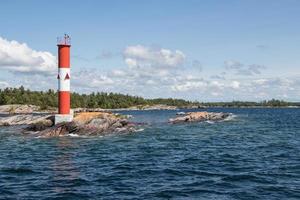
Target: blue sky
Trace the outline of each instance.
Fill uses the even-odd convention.
[[[57,54],[56,37],[68,32],[72,39],[72,90],[87,93],[94,91],[120,92],[147,97],[172,97],[203,101],[252,100],[257,101],[274,98],[296,101],[300,100],[299,56],[300,48],[300,1],[294,0],[221,0],[154,1],[137,1],[133,0],[123,1],[23,1],[5,0],[0,2],[0,87],[24,85],[36,90],[56,88],[56,58]]]

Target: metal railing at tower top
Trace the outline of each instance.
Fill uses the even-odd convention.
[[[71,45],[71,39],[69,35],[66,34],[62,37],[57,37],[57,45]]]

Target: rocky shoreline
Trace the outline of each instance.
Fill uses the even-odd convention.
[[[30,105],[12,104],[10,105],[1,105],[0,108],[0,114],[30,114],[37,113],[35,114],[49,113],[53,113],[56,111],[54,110],[42,110],[39,106],[31,105]]]
[[[35,113],[27,114],[9,114],[4,116],[0,116],[0,126],[18,126],[23,125],[23,134],[33,134],[40,137],[51,137],[62,136],[72,134],[88,136],[97,135],[104,135],[114,133],[120,134],[133,132],[140,128],[141,124],[133,123],[128,120],[129,117],[125,115],[121,115],[110,112],[100,112],[83,112],[75,113],[74,120],[71,122],[54,125],[54,114],[33,114]],[[181,112],[174,118],[169,119],[169,124],[208,121],[220,121],[225,119],[231,115],[228,113],[223,113],[207,112],[191,112],[187,113]]]
[[[1,105],[0,108],[0,114],[33,114],[31,113],[39,114],[52,113],[50,114],[57,113],[57,109],[55,108],[46,109],[42,109],[38,106],[32,105],[10,104],[12,105]],[[127,108],[106,109],[100,108],[75,108],[72,110],[76,113],[85,112],[100,112],[121,111],[128,111],[149,110],[177,110],[181,108],[182,107],[163,105],[165,104],[157,104],[155,105],[142,105],[134,106]],[[195,109],[200,108],[197,106],[189,106],[185,107],[182,108],[186,109]]]
[[[53,114],[58,112],[56,108],[46,109],[41,109],[39,106],[31,105],[11,104],[13,105],[1,105],[0,108],[0,114],[34,114],[32,113],[39,114],[45,114],[49,113]],[[175,106],[171,106],[160,104],[156,104],[158,105],[146,105],[134,106],[127,108],[110,109],[96,108],[76,108],[72,110],[76,113],[87,112],[100,112],[121,111],[125,111],[152,110],[175,110],[179,109],[179,108]],[[190,107],[193,108],[195,107]]]
[[[217,108],[225,108],[221,106],[208,107],[190,106],[180,107],[174,106],[170,106],[162,104],[158,104],[156,105],[146,105],[134,106],[127,108],[108,109],[98,108],[77,108],[73,109],[74,113],[89,112],[102,112],[123,111],[130,111],[149,110],[170,110],[191,109],[196,109]],[[57,113],[57,109],[55,108],[46,109],[42,109],[38,106],[32,105],[27,105],[14,104],[10,105],[1,105],[0,108],[0,115],[11,114],[53,114]],[[244,109],[251,108],[277,108],[277,107],[259,106],[240,106],[238,107],[230,107],[233,108],[246,108]],[[278,107],[279,108],[300,108],[296,106],[285,106],[283,107]]]

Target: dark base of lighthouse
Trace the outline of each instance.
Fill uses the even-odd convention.
[[[71,114],[56,114],[55,117],[54,121],[55,125],[61,123],[68,122],[72,122],[73,120],[73,118],[74,114],[72,110],[70,113]]]

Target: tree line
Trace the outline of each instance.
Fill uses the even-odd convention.
[[[136,106],[150,105],[163,104],[171,106],[189,106],[197,103],[180,99],[174,99],[170,98],[166,99],[159,98],[155,99],[146,99],[141,97],[121,94],[117,93],[110,93],[100,92],[88,94],[81,94],[74,92],[71,95],[71,107],[74,108],[82,107],[83,108],[102,108],[106,109],[125,108]],[[27,104],[36,105],[41,107],[41,109],[45,109],[53,107],[57,107],[58,103],[58,92],[50,89],[47,91],[32,91],[22,86],[18,88],[10,88],[0,89],[0,105],[15,104]]]
[[[230,102],[205,102],[207,103],[194,102],[181,99],[166,98],[146,99],[141,97],[121,94],[117,93],[110,93],[100,92],[88,94],[80,94],[75,92],[71,94],[71,107],[74,108],[82,107],[83,108],[102,108],[106,109],[127,108],[134,106],[154,105],[158,104],[162,104],[170,106],[185,107],[189,107],[193,106],[198,107],[257,107],[261,106],[272,107],[297,106],[300,106],[300,103],[291,102],[287,102],[280,100],[273,99],[271,100],[259,102],[234,101]],[[57,107],[58,101],[58,93],[55,91],[50,89],[47,91],[32,91],[22,86],[18,88],[10,88],[0,89],[0,105],[13,104],[29,104],[36,105],[41,107],[41,109],[45,109],[53,107]]]
[[[259,102],[245,101],[241,101],[223,102],[210,102],[202,103],[203,106],[210,107],[281,107],[296,106],[300,106],[300,102],[287,102],[282,100],[272,99],[270,100],[266,100]]]

